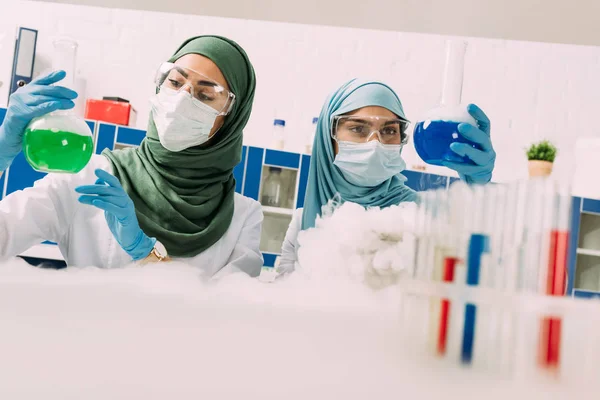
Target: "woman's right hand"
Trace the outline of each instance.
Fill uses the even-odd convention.
[[[64,87],[51,85],[60,81],[67,75],[64,71],[56,71],[35,80],[14,92],[10,97],[7,112],[3,123],[0,127],[0,157],[10,163],[15,156],[21,151],[23,134],[30,121],[35,118],[57,110],[66,110],[74,107],[73,99],[77,98],[77,92]]]

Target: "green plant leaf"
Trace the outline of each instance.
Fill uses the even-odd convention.
[[[547,140],[544,140],[533,144],[527,149],[526,153],[529,160],[536,160],[554,162],[557,152],[557,150],[555,146]]]

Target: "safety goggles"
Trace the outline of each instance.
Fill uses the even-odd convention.
[[[364,143],[369,142],[376,134],[380,143],[384,144],[405,145],[408,141],[408,135],[406,132],[409,124],[408,120],[374,116],[337,116],[333,118],[332,129],[332,137],[337,141],[344,141],[356,143]]]
[[[156,74],[155,83],[159,90],[165,87],[177,91],[186,90],[195,98],[201,102],[219,112],[219,115],[225,115],[229,114],[235,102],[235,95],[213,80],[198,72],[169,62],[164,62],[159,68]]]

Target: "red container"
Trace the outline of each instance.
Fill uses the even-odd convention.
[[[86,102],[85,119],[102,121],[125,126],[135,125],[136,116],[136,112],[130,103],[117,101],[89,99]]]

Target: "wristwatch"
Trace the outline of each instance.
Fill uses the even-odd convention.
[[[156,241],[155,245],[148,256],[144,259],[140,261],[140,264],[143,265],[148,263],[152,263],[170,261],[167,251],[164,245],[158,241]]]

